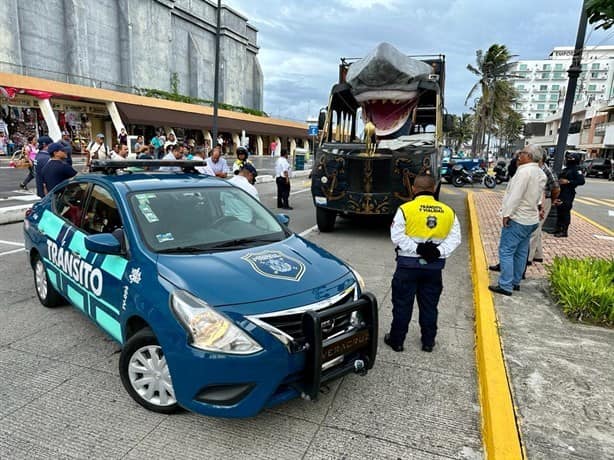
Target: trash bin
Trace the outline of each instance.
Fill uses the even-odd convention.
[[[294,167],[296,171],[303,170],[304,170],[305,162],[305,154],[303,153],[299,153],[295,152],[294,157]]]

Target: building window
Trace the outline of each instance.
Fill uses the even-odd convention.
[[[598,86],[594,84],[590,84],[589,86],[588,84],[588,91],[591,92],[595,92],[596,90],[596,86]]]
[[[535,117],[536,119],[540,119],[542,118],[542,114],[538,113],[536,115],[535,113]]]
[[[545,101],[546,99],[546,94],[539,94],[538,96],[538,100],[541,101]]]
[[[563,72],[554,72],[553,77],[555,79],[562,79],[563,77]]]
[[[551,94],[550,96],[550,100],[553,101],[558,101],[559,97],[558,94]]]
[[[557,104],[549,104],[549,109],[552,110],[556,110],[558,106]]]
[[[591,72],[591,78],[594,79],[599,79],[600,77],[600,76],[599,72]]]
[[[591,64],[591,70],[599,70],[600,64],[598,63],[595,63]]]
[[[559,91],[559,86],[558,84],[554,84],[551,86],[551,90],[554,91]]]
[[[549,64],[543,64],[542,69],[542,70],[546,71],[550,71],[551,69],[551,65]]]
[[[524,84],[521,84],[517,85],[517,90],[523,92],[525,89]]]
[[[581,64],[581,67],[582,71],[586,71],[587,69],[587,64]]]
[[[563,64],[562,64],[558,63],[560,64],[555,64],[555,68],[553,69],[558,70],[563,70]]]
[[[525,64],[520,64],[519,69],[519,70],[523,71],[521,70],[527,70],[527,65]]]
[[[543,72],[545,73],[541,73],[541,77],[539,78],[544,79],[549,79],[549,75],[551,75],[547,72]]]
[[[540,85],[539,90],[542,91],[547,91],[548,87],[547,85]]]
[[[545,104],[537,104],[537,110],[544,110],[545,108]]]

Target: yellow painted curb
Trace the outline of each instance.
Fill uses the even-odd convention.
[[[471,262],[475,310],[476,346],[476,357],[482,419],[482,433],[487,459],[525,459],[515,415],[511,393],[506,371],[492,296],[488,288],[489,282],[486,259],[480,236],[479,225],[472,192],[468,192],[467,198],[469,217]]]
[[[613,236],[614,236],[614,232],[599,224],[589,218],[578,212],[574,210],[570,211],[578,217],[582,219],[591,224],[600,230],[608,235]]]

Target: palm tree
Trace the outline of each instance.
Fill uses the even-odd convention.
[[[521,114],[520,114],[513,109],[506,114],[505,118],[499,121],[498,124],[500,128],[498,134],[504,142],[506,152],[510,151],[510,147],[518,141],[523,131],[524,125]]]
[[[598,23],[595,29],[602,28],[606,30],[613,26],[614,26],[614,3],[610,0],[588,0],[586,4],[588,19],[591,24]]]
[[[452,145],[454,152],[458,152],[461,146],[472,139],[474,122],[473,121],[473,116],[468,113],[463,113],[461,116],[453,115],[453,129],[448,133],[449,143]]]
[[[487,146],[489,145],[495,121],[502,118],[510,108],[516,96],[515,90],[508,80],[517,77],[510,72],[515,62],[509,62],[513,57],[505,45],[492,44],[485,54],[482,50],[476,50],[476,65],[467,64],[467,69],[480,78],[468,93],[465,104],[480,90],[482,96],[476,102],[476,130],[480,134],[472,146],[472,154],[475,154],[477,143],[482,151],[484,135],[488,132],[488,139]]]

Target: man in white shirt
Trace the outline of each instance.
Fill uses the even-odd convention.
[[[167,161],[171,161],[182,160],[183,156],[179,145],[176,144],[171,146],[170,150],[161,160]],[[159,169],[160,171],[179,172],[181,171],[181,167],[167,166],[161,166]]]
[[[126,159],[128,155],[128,149],[127,145],[123,144],[120,144],[118,152],[112,151],[111,154],[111,160],[122,161],[126,160]]]
[[[290,175],[291,177],[290,165],[288,161],[288,153],[286,149],[282,149],[279,157],[276,161],[275,169],[277,190],[277,208],[292,210],[293,208],[289,205],[290,183]]]
[[[219,145],[214,148],[210,157],[206,160],[208,165],[217,177],[226,178],[230,170],[225,159],[221,157],[221,148]]]
[[[238,174],[233,176],[228,182],[235,186],[239,187],[251,195],[259,201],[259,195],[257,190],[253,184],[255,182],[255,178],[257,174],[255,167],[249,163],[245,163],[241,169],[240,169]]]
[[[194,153],[193,160],[198,161],[205,161],[205,155],[206,155],[204,147],[197,147]],[[201,174],[215,176],[215,174],[211,168],[206,164],[203,166],[198,166],[194,168]]]
[[[502,228],[499,246],[500,273],[498,284],[489,286],[490,291],[510,296],[513,290],[519,290],[522,276],[526,267],[531,234],[539,226],[541,202],[547,179],[538,162],[542,159],[542,152],[539,146],[531,144],[526,146],[518,155],[518,169],[508,184],[502,203]]]

